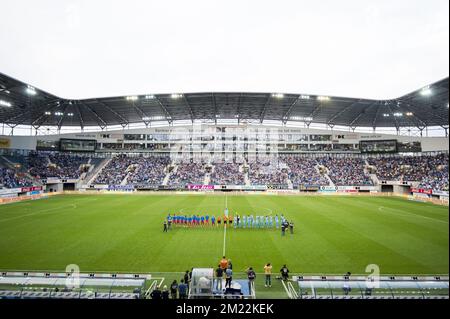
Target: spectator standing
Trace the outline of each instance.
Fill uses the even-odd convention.
[[[271,287],[271,281],[272,265],[269,263],[268,263],[264,266],[265,280],[265,287]]]
[[[231,288],[232,278],[232,270],[231,268],[227,268],[225,272],[226,278],[225,288],[226,287]]]
[[[281,275],[283,280],[286,281],[288,280],[289,272],[289,270],[286,265],[283,265],[283,266],[280,270]]]
[[[176,280],[174,280],[171,285],[170,288],[171,298],[173,299],[177,299],[178,284]]]
[[[180,282],[180,284],[178,286],[179,298],[182,299],[186,299],[187,295],[188,286],[184,283],[184,279],[183,278]]]
[[[228,261],[225,256],[223,256],[220,262],[220,266],[224,272],[225,271],[226,271],[227,268],[228,270]]]
[[[162,298],[162,293],[159,286],[157,286],[152,292],[150,295],[152,299],[157,300],[163,299]]]
[[[222,288],[223,270],[219,264],[215,272],[216,278],[216,284],[215,286],[217,290],[221,291],[222,289]]]
[[[249,294],[251,294],[253,285],[254,285],[254,281],[256,277],[256,274],[252,267],[248,267],[250,268],[247,270],[248,283],[249,289]]]
[[[164,285],[161,295],[161,298],[164,299],[169,299],[169,291],[166,285]]]

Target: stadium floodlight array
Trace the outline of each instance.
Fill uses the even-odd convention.
[[[313,121],[313,118],[311,117],[302,117],[296,116],[292,116],[291,115],[290,120],[297,121],[303,121],[308,122]]]
[[[138,100],[138,96],[128,96],[127,95],[126,100],[130,101],[134,101]]]
[[[32,95],[36,95],[37,93],[34,87],[33,87],[29,85],[28,85],[26,89],[27,94]]]
[[[329,101],[330,99],[330,97],[326,96],[319,96],[318,95],[317,100],[322,101]]]
[[[0,100],[0,106],[11,107],[12,105],[11,103],[4,100]]]
[[[420,94],[424,96],[428,96],[432,94],[432,90],[431,90],[430,86],[425,86],[427,87],[422,88]]]
[[[155,116],[151,117],[145,116],[147,117],[143,117],[142,120],[145,121],[156,121],[165,120],[165,117],[161,116]]]

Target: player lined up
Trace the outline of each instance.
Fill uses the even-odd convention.
[[[235,228],[280,228],[285,229],[293,227],[293,223],[287,221],[282,213],[279,218],[278,213],[274,216],[270,215],[263,216],[257,215],[238,215],[240,214],[219,216],[199,215],[180,215],[176,214],[172,215],[169,214],[164,222],[164,231],[166,232],[171,229],[171,225],[189,227],[218,227],[222,225],[231,225]]]

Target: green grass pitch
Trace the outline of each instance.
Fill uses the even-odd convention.
[[[226,256],[232,259],[235,271],[242,271],[251,265],[260,273],[265,263],[271,262],[276,270],[286,263],[293,273],[313,274],[342,274],[349,271],[355,274],[364,274],[367,264],[377,264],[382,274],[448,274],[449,248],[449,216],[447,207],[415,202],[392,197],[313,196],[209,195],[63,195],[45,199],[0,206],[0,270],[46,270],[63,271],[68,264],[78,264],[82,272],[98,271],[113,272],[181,272],[192,267],[216,267],[225,245]],[[162,223],[167,214],[177,212],[218,214],[223,212],[226,202],[230,212],[261,214],[283,214],[295,223],[295,234],[282,237],[280,230],[227,228],[226,236],[223,228],[199,229],[176,228],[168,233],[162,233]]]

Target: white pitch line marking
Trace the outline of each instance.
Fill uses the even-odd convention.
[[[223,252],[222,256],[226,256],[225,251],[226,253],[226,236],[227,224],[224,224],[224,231],[223,248]],[[225,209],[227,209],[228,208],[227,203],[227,194],[225,197]]]

